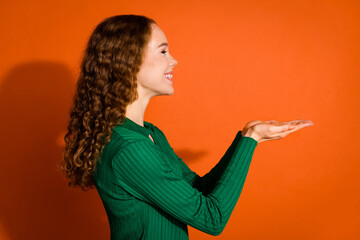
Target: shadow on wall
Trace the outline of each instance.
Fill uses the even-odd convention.
[[[28,239],[110,239],[110,233],[105,211],[96,190],[85,192],[68,188],[66,180],[56,168],[62,157],[61,139],[66,128],[73,94],[75,89],[73,76],[66,66],[58,63],[42,62],[33,62],[20,65],[12,69],[0,83],[0,151],[1,155],[0,166],[0,188],[2,193],[0,200],[0,239],[11,239],[15,240]]]
[[[198,151],[185,148],[186,149],[174,149],[174,151],[177,155],[179,157],[188,165],[191,163],[197,162],[198,161],[205,156],[208,155],[208,152],[203,150],[198,150]]]

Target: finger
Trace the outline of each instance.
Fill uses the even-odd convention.
[[[311,122],[299,122],[291,125],[299,129],[305,127],[311,126],[314,124]]]
[[[285,124],[296,125],[300,123],[301,123],[302,120],[291,120],[293,121],[283,122]]]
[[[272,125],[269,127],[270,131],[274,134],[281,133],[295,128],[295,126],[288,124],[284,124],[282,125]]]
[[[306,127],[311,126],[310,122],[306,121],[305,122],[301,120],[297,122],[294,120],[292,124],[288,124],[284,123],[286,122],[280,123],[284,125],[274,126],[272,126],[272,127],[274,131],[278,130],[278,132],[274,132],[272,136],[273,137],[283,138],[284,137],[291,133],[292,133]],[[282,129],[282,130],[279,129],[283,128]]]
[[[302,128],[313,125],[312,121],[308,120],[303,120],[299,119],[301,120],[295,120],[288,122],[281,122],[273,125],[269,125],[269,130],[273,135],[287,133],[287,132],[290,133],[300,130]],[[270,120],[266,122],[273,121],[271,120]]]
[[[311,124],[307,123],[302,123],[304,124],[293,125],[289,127],[289,130],[282,132],[288,134],[299,130],[306,127],[312,126]]]
[[[278,122],[278,125],[294,125],[298,123],[300,121],[298,120],[292,120],[292,121]]]
[[[297,125],[300,124],[309,124],[313,125],[313,122],[310,120],[292,120],[294,121],[290,121],[289,123]]]

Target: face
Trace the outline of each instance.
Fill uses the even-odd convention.
[[[146,96],[150,97],[161,95],[171,95],[174,91],[172,79],[172,75],[173,68],[179,63],[170,55],[168,43],[165,35],[161,29],[155,24],[152,24],[152,33],[147,46],[145,50],[143,63],[137,76],[138,93]]]

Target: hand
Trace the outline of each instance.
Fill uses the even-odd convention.
[[[286,136],[291,133],[299,130],[305,127],[314,125],[311,120],[295,120],[287,122],[279,122],[275,120],[263,121],[258,120],[254,120],[246,124],[242,132],[242,136],[247,137],[251,137],[259,143],[264,141],[280,139]]]

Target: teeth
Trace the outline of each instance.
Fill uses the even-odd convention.
[[[173,75],[171,74],[165,74],[164,76],[169,79],[172,79]]]

